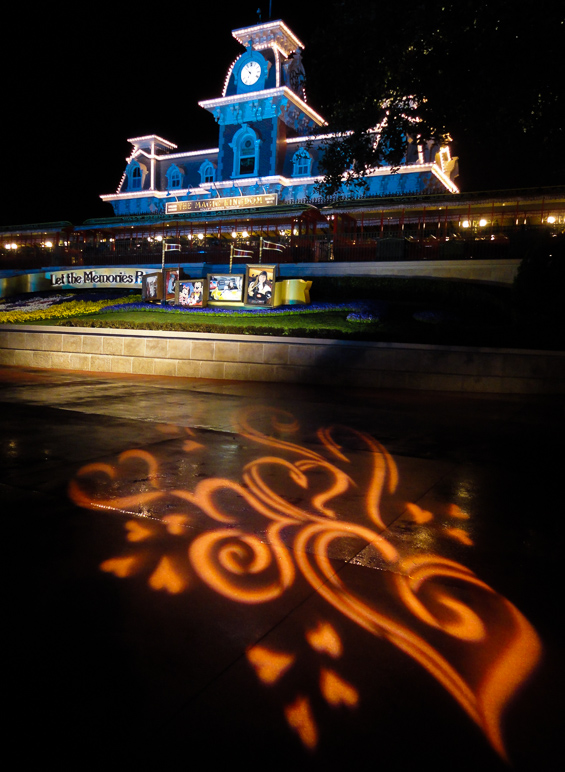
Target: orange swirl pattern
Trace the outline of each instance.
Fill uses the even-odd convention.
[[[82,468],[69,486],[69,497],[80,507],[109,510],[148,519],[126,522],[128,547],[139,552],[110,558],[100,568],[122,578],[145,572],[149,588],[176,594],[197,587],[198,581],[235,603],[258,604],[280,599],[300,574],[325,601],[351,622],[396,647],[417,662],[445,688],[480,728],[500,757],[507,758],[501,731],[502,712],[541,658],[541,644],[535,631],[518,610],[461,564],[433,554],[402,555],[387,537],[382,501],[398,489],[398,473],[392,457],[380,443],[360,431],[338,426],[318,429],[316,436],[323,452],[299,445],[287,438],[298,433],[299,424],[288,412],[254,406],[238,416],[239,435],[269,450],[243,466],[240,481],[210,476],[189,489],[159,490],[159,461],[146,451],[129,451],[120,456],[116,465],[93,463]],[[340,577],[330,556],[341,541],[354,538],[371,547],[382,563],[391,602],[381,609],[374,598],[359,597]],[[259,648],[250,649],[247,657],[264,684],[274,684],[287,675],[296,655]],[[301,694],[285,710],[286,720],[307,747],[314,748],[319,738],[309,698]],[[328,668],[320,673],[320,690],[329,705],[356,706],[362,698],[356,687]],[[342,655],[342,643],[332,626],[322,621],[305,635],[312,649],[336,658]],[[123,490],[131,463],[144,466],[146,488],[131,494]],[[358,523],[339,518],[339,510],[353,492],[362,505]],[[168,539],[189,545],[151,557],[150,544],[159,543],[164,525]],[[414,523],[431,523],[434,514],[408,502],[403,509]],[[464,545],[473,544],[464,529],[447,527],[444,533]],[[209,519],[208,529],[190,530],[191,510]],[[183,444],[184,453],[203,453],[204,445],[194,439]],[[159,516],[158,504],[167,499],[169,513]],[[250,528],[249,517],[258,518],[262,524],[258,531]],[[454,506],[452,516],[461,522],[467,516]],[[455,663],[452,654],[454,641],[460,650]]]
[[[228,529],[208,532],[195,539],[190,546],[189,555],[191,564],[202,580],[216,591],[230,599],[244,603],[261,603],[276,599],[293,583],[295,572],[289,552],[279,539],[276,526],[269,533],[269,543],[262,542],[258,537],[246,534],[238,530]],[[274,563],[276,567],[276,578],[269,580],[261,581],[257,584],[246,582],[240,586],[237,582],[237,578],[262,577]]]

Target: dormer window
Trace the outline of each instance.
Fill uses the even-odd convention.
[[[201,166],[199,170],[201,177],[201,184],[209,184],[214,182],[215,178],[216,170],[213,164],[209,161],[205,161]]]
[[[144,182],[147,175],[147,168],[136,160],[132,160],[126,170],[126,176],[127,180],[126,189],[130,191],[142,190],[144,186]]]
[[[311,169],[312,158],[305,149],[302,148],[297,150],[293,157],[293,177],[307,176],[310,175]]]
[[[168,170],[166,174],[168,186],[169,189],[177,189],[181,188],[182,184],[182,175],[180,169],[176,165],[172,165]]]
[[[142,178],[141,174],[141,170],[139,166],[135,166],[132,171],[131,178],[131,185],[132,189],[136,190],[137,189],[141,189]]]

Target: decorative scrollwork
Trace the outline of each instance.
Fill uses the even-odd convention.
[[[295,442],[300,426],[289,412],[255,406],[240,413],[238,425],[241,436],[269,451],[244,465],[241,482],[223,477],[207,477],[190,489],[179,487],[166,491],[159,488],[159,462],[146,451],[129,451],[119,457],[117,464],[89,464],[80,470],[68,489],[71,499],[81,507],[109,510],[149,518],[144,521],[130,520],[125,524],[129,548],[143,551],[107,559],[100,568],[123,579],[147,571],[149,587],[175,594],[195,587],[197,581],[235,603],[258,604],[277,600],[293,585],[298,574],[342,617],[389,643],[420,664],[445,688],[482,730],[500,756],[507,758],[500,727],[504,707],[540,660],[541,645],[536,632],[515,607],[458,562],[432,554],[403,555],[387,536],[382,500],[396,492],[399,478],[394,460],[382,445],[362,431],[336,426],[319,429],[316,435],[322,451]],[[354,539],[377,554],[386,579],[387,603],[379,605],[379,599],[361,597],[348,586],[330,558],[339,543]],[[264,684],[275,684],[292,667],[295,655],[254,646],[247,658]],[[286,719],[307,747],[314,748],[319,737],[308,697],[300,695],[285,710]],[[327,667],[320,674],[320,690],[329,705],[355,706],[359,699],[358,690]],[[329,624],[321,622],[305,636],[312,649],[338,659],[342,654],[341,639]],[[445,534],[463,545],[473,544],[460,524],[467,516],[454,505],[447,513],[458,521],[458,527],[445,527]],[[145,485],[134,493],[125,491],[128,464],[143,464]],[[429,526],[435,515],[415,504],[406,503],[403,510],[413,525]],[[359,523],[340,518],[340,507],[354,491],[360,503]],[[161,544],[164,532],[169,539],[189,542],[180,552],[171,548],[152,559],[149,546]],[[192,509],[210,521],[208,530],[191,531]],[[163,516],[150,514],[164,497],[175,504]],[[200,453],[204,445],[193,439],[182,446],[185,453]],[[263,523],[258,531],[249,527],[250,514]],[[460,647],[460,657],[452,661],[453,643]]]
[[[295,573],[294,566],[287,549],[274,532],[274,527],[267,544],[256,536],[247,534],[236,529],[227,529],[212,531],[201,535],[194,540],[189,549],[190,562],[197,574],[206,584],[219,593],[235,601],[246,603],[262,603],[279,597],[293,582]],[[275,576],[268,570],[275,567]]]

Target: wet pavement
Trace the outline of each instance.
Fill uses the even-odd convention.
[[[10,725],[20,764],[56,762],[60,768],[188,769],[196,765],[214,769],[237,763],[252,769],[291,770],[358,768],[461,770],[554,770],[563,722],[562,537],[563,398],[322,389],[287,385],[87,374],[0,368],[0,481],[9,606],[14,613],[8,628],[13,649],[5,660]]]

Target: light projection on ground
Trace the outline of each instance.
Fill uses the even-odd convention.
[[[78,506],[126,515],[124,554],[109,556],[99,568],[121,579],[142,576],[151,590],[175,594],[196,591],[203,585],[234,604],[256,605],[276,602],[298,582],[306,582],[338,616],[403,653],[427,671],[454,699],[483,732],[496,753],[508,760],[501,726],[504,710],[538,663],[542,648],[535,630],[513,604],[492,589],[464,565],[436,552],[441,540],[424,541],[396,538],[390,523],[399,521],[418,529],[439,520],[431,511],[403,500],[396,463],[382,445],[366,433],[340,426],[322,428],[301,445],[291,439],[299,436],[299,423],[287,412],[256,406],[240,413],[236,422],[240,453],[224,463],[225,476],[171,475],[163,461],[143,449],[124,452],[115,464],[97,463],[84,466],[70,483],[69,496]],[[320,665],[318,688],[328,707],[353,710],[363,703],[363,684],[349,682],[339,670],[345,647],[335,624],[317,617],[304,630],[305,645],[334,666]],[[297,652],[279,650],[264,643],[247,648],[248,666],[267,689],[286,679],[296,664]],[[310,696],[300,693],[281,707],[283,717],[307,749],[314,750],[321,739]],[[382,587],[376,595],[350,586],[340,570],[345,563],[367,548],[378,565]],[[465,527],[466,514],[451,503],[442,514],[443,522],[435,530],[461,550],[472,547],[472,539]],[[167,425],[162,432],[178,443],[178,454],[192,460],[207,455],[206,433]]]

